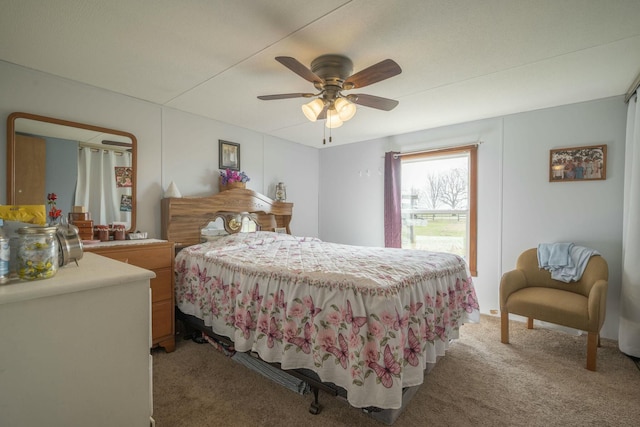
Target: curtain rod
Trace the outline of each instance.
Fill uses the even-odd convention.
[[[82,148],[88,148],[100,150],[111,151],[122,153],[129,152],[131,151],[131,149],[121,148],[116,147],[102,144],[89,143],[85,142],[79,142],[79,147]]]
[[[424,154],[432,152],[447,150],[452,150],[465,147],[472,146],[478,147],[477,146],[483,143],[483,141],[475,141],[477,142],[466,143],[449,146],[440,147],[431,149],[411,152],[407,152],[401,153],[394,155],[394,158],[399,158],[405,156],[413,155]]]
[[[628,103],[631,98],[636,91],[637,91],[640,86],[640,74],[639,74],[634,81],[627,92],[625,96],[625,103]]]

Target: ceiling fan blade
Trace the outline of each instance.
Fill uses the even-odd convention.
[[[295,58],[282,56],[274,58],[279,62],[303,78],[310,82],[315,83],[321,83],[322,79],[319,77],[308,68],[297,60]]]
[[[322,120],[326,119],[328,109],[328,105],[325,105],[325,106],[318,115],[316,119],[318,120]]]
[[[351,102],[365,106],[382,110],[389,111],[395,108],[399,103],[399,101],[381,97],[371,95],[363,94],[352,94],[357,98]],[[349,95],[350,98],[353,95]]]
[[[353,85],[353,88],[359,88],[367,86],[400,74],[402,71],[399,65],[394,61],[390,59],[387,59],[380,62],[358,72],[349,77],[344,81],[345,85]]]
[[[314,96],[314,94],[310,93],[289,93],[287,94],[282,94],[268,95],[258,96],[259,99],[264,100],[276,100],[281,99],[296,98],[301,97],[305,98],[309,98]]]

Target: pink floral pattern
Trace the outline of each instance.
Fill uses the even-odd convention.
[[[217,333],[230,337],[238,351],[255,351],[266,361],[280,363],[284,369],[307,368],[316,372],[322,380],[332,382],[346,389],[349,402],[356,407],[398,408],[401,404],[403,387],[422,384],[425,367],[444,354],[451,339],[457,338],[461,323],[478,320],[479,308],[474,288],[464,259],[452,254],[405,250],[349,246],[269,232],[227,235],[215,241],[185,248],[176,257],[176,305],[184,312],[200,318]]]

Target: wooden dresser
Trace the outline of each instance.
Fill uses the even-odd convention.
[[[157,276],[151,280],[152,298],[152,345],[162,347],[168,352],[175,351],[174,298],[174,243],[162,240],[150,239],[141,241],[133,240],[115,241],[100,243],[92,245],[84,245],[84,251],[94,253],[153,271]]]

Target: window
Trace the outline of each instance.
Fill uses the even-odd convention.
[[[476,255],[477,217],[476,201],[477,185],[477,149],[476,145],[411,154],[405,154],[401,156],[402,164],[402,247],[406,248],[455,253],[465,258],[473,276],[477,276]]]

